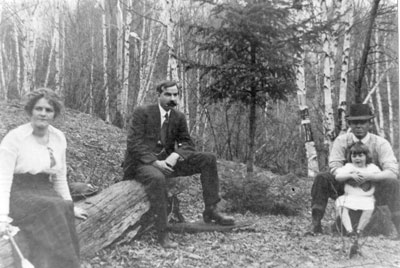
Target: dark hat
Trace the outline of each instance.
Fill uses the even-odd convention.
[[[347,120],[368,120],[374,118],[374,117],[368,104],[351,104],[350,107],[348,115],[346,117]]]

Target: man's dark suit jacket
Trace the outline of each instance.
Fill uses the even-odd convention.
[[[161,142],[160,136],[161,130],[161,117],[158,104],[154,105],[140,106],[134,110],[128,131],[127,146],[124,163],[125,176],[128,169],[130,174],[138,165],[145,164],[150,164],[154,161],[164,159],[173,152],[178,153],[182,159],[185,159],[195,152],[194,144],[190,137],[186,121],[184,114],[172,108],[169,117],[169,122],[165,147]]]

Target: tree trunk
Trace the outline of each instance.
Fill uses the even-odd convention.
[[[35,15],[35,7],[32,11],[28,6],[23,14],[26,15],[22,18],[24,33],[25,34],[22,48],[24,61],[23,70],[24,75],[23,80],[22,94],[32,91],[35,87],[35,54],[36,42],[35,29],[34,27],[36,22]]]
[[[20,85],[21,79],[21,75],[20,77],[21,71],[21,61],[20,54],[19,35],[18,27],[17,22],[15,17],[13,20],[14,33],[15,49],[15,59],[16,65],[15,69],[16,83],[16,89],[19,95],[21,96],[24,94],[24,90],[21,87],[21,83]]]
[[[379,136],[385,138],[384,125],[384,117],[382,107],[382,102],[379,83],[378,85],[377,83],[376,97],[376,101],[378,113],[377,120],[378,118],[378,127],[377,131]],[[376,50],[375,57],[375,66],[376,64],[375,71],[375,81],[379,80],[380,66],[379,57],[380,53]],[[379,37],[378,32],[375,32],[375,38],[376,46],[378,46],[379,42]]]
[[[132,0],[127,0],[126,6],[127,5],[126,11],[127,10],[125,22],[124,43],[124,62],[123,67],[124,65],[123,78],[123,83],[121,96],[122,106],[122,111],[124,127],[126,124],[126,119],[128,112],[129,85],[130,58],[130,38],[132,19],[131,9],[132,7]]]
[[[389,139],[393,146],[394,142],[394,138],[393,113],[393,106],[391,92],[391,86],[389,73],[387,71],[386,76],[386,80],[387,96],[389,119],[388,117],[389,131]],[[389,59],[386,53],[385,54],[385,64],[387,70],[389,66]],[[383,42],[384,42],[383,48],[384,46],[386,49],[387,37],[386,35]]]
[[[335,137],[335,129],[332,98],[332,93],[331,70],[331,60],[332,62],[329,40],[327,33],[323,33],[322,36],[323,48],[324,58],[323,62],[324,76],[323,74],[324,79],[323,86],[325,111],[324,112],[324,144],[328,147],[330,152],[333,141]],[[327,21],[327,14],[328,12],[325,0],[322,0],[321,3],[323,17],[323,21]]]
[[[126,43],[125,39],[124,28],[123,12],[122,12],[120,0],[117,0],[115,11],[117,13],[115,14],[117,27],[117,49],[116,53],[117,63],[116,69],[117,79],[116,90],[117,94],[116,107],[116,118],[113,119],[113,123],[119,127],[123,128],[125,125],[125,117],[123,103],[123,95],[124,97],[123,88],[123,81],[125,72],[124,71],[125,66],[124,65],[124,44]]]
[[[90,65],[89,84],[89,114],[91,114],[91,116],[94,112],[94,98],[93,94],[94,86],[94,66],[95,48],[94,49],[95,41],[94,43],[95,34],[93,29],[93,27],[94,29],[92,20],[90,25],[91,29],[90,33],[91,37],[90,48],[91,52]]]
[[[49,82],[51,70],[52,60],[54,56],[55,46],[56,39],[55,32],[57,30],[54,30],[53,36],[51,44],[51,48],[48,60],[46,74],[45,81],[44,83],[45,87],[49,87]]]
[[[343,45],[341,67],[340,81],[339,92],[338,120],[339,129],[341,134],[345,133],[347,129],[347,124],[345,119],[347,107],[347,96],[348,74],[349,66],[350,62],[349,58],[351,41],[351,29],[353,25],[354,21],[354,12],[353,8],[352,1],[342,1],[341,8],[341,15],[344,16],[345,30]]]
[[[61,69],[60,48],[60,33],[62,30],[61,19],[60,21],[61,15],[60,17],[61,9],[61,5],[59,0],[57,0],[56,3],[55,24],[54,34],[55,38],[54,56],[55,64],[55,71],[54,78],[55,88],[54,86],[56,93],[57,93],[62,96],[64,94],[61,90],[60,78],[61,76]]]
[[[355,99],[356,103],[361,103],[363,98],[362,85],[362,83],[364,76],[367,63],[368,54],[370,49],[370,40],[372,35],[372,31],[374,22],[377,15],[377,12],[380,0],[374,0],[370,15],[370,19],[368,25],[367,32],[364,43],[364,47],[362,53],[360,64],[360,69],[358,77],[356,81],[355,82]]]
[[[107,66],[108,60],[108,53],[107,32],[107,6],[106,8],[107,1],[103,0],[101,4],[103,12],[102,13],[102,30],[103,62],[103,80],[104,94],[105,102],[104,100],[105,110],[105,121],[110,124],[110,98],[108,82],[108,70]]]
[[[309,111],[308,106],[306,102],[306,87],[305,80],[304,61],[305,55],[303,52],[300,62],[297,68],[296,79],[298,91],[297,92],[299,108],[301,116],[301,124],[304,134],[308,168],[307,171],[309,178],[314,178],[319,171],[317,153],[315,147],[311,125],[309,115]]]
[[[4,74],[4,69],[2,52],[3,42],[3,36],[1,36],[0,41],[0,100],[6,100],[7,102],[7,90],[5,85]],[[0,3],[0,22],[2,21],[3,3]]]
[[[249,123],[249,147],[246,164],[247,166],[247,173],[252,173],[254,169],[254,165],[253,167],[254,162],[255,144],[256,122],[256,101],[257,95],[256,91],[256,87],[253,83],[250,87],[250,102]],[[250,50],[251,56],[251,60],[253,64],[256,64],[256,52],[254,47],[251,47]],[[255,81],[252,82],[255,83]]]
[[[179,81],[178,69],[175,49],[174,45],[175,29],[175,24],[173,20],[173,14],[172,16],[173,8],[173,0],[165,0],[165,6],[164,11],[163,20],[167,27],[166,31],[167,31],[166,37],[168,49],[168,57],[167,78],[175,81]]]

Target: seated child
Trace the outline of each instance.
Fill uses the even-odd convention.
[[[372,163],[369,150],[367,146],[361,142],[357,142],[349,148],[349,153],[347,157],[348,163],[343,167],[338,169],[336,173],[335,179],[340,182],[345,182],[344,190],[345,194],[337,198],[336,203],[336,210],[341,219],[342,223],[349,235],[355,234],[359,236],[370,221],[375,204],[374,192],[375,188],[370,181],[365,181],[361,173],[373,173],[380,172],[379,167]],[[361,210],[362,212],[356,231],[354,232],[349,213],[349,210]]]

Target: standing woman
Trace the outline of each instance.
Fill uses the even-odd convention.
[[[78,238],[75,227],[74,216],[81,219],[86,219],[87,215],[85,211],[73,205],[66,178],[67,169],[66,162],[66,139],[63,133],[51,125],[53,121],[60,113],[62,109],[62,104],[58,96],[51,90],[44,87],[28,93],[28,100],[25,106],[25,110],[30,117],[30,123],[22,125],[12,130],[5,136],[0,145],[0,233],[4,232],[11,224],[19,227],[29,241],[29,256],[24,256],[37,268],[55,267],[74,268],[80,267]]]

